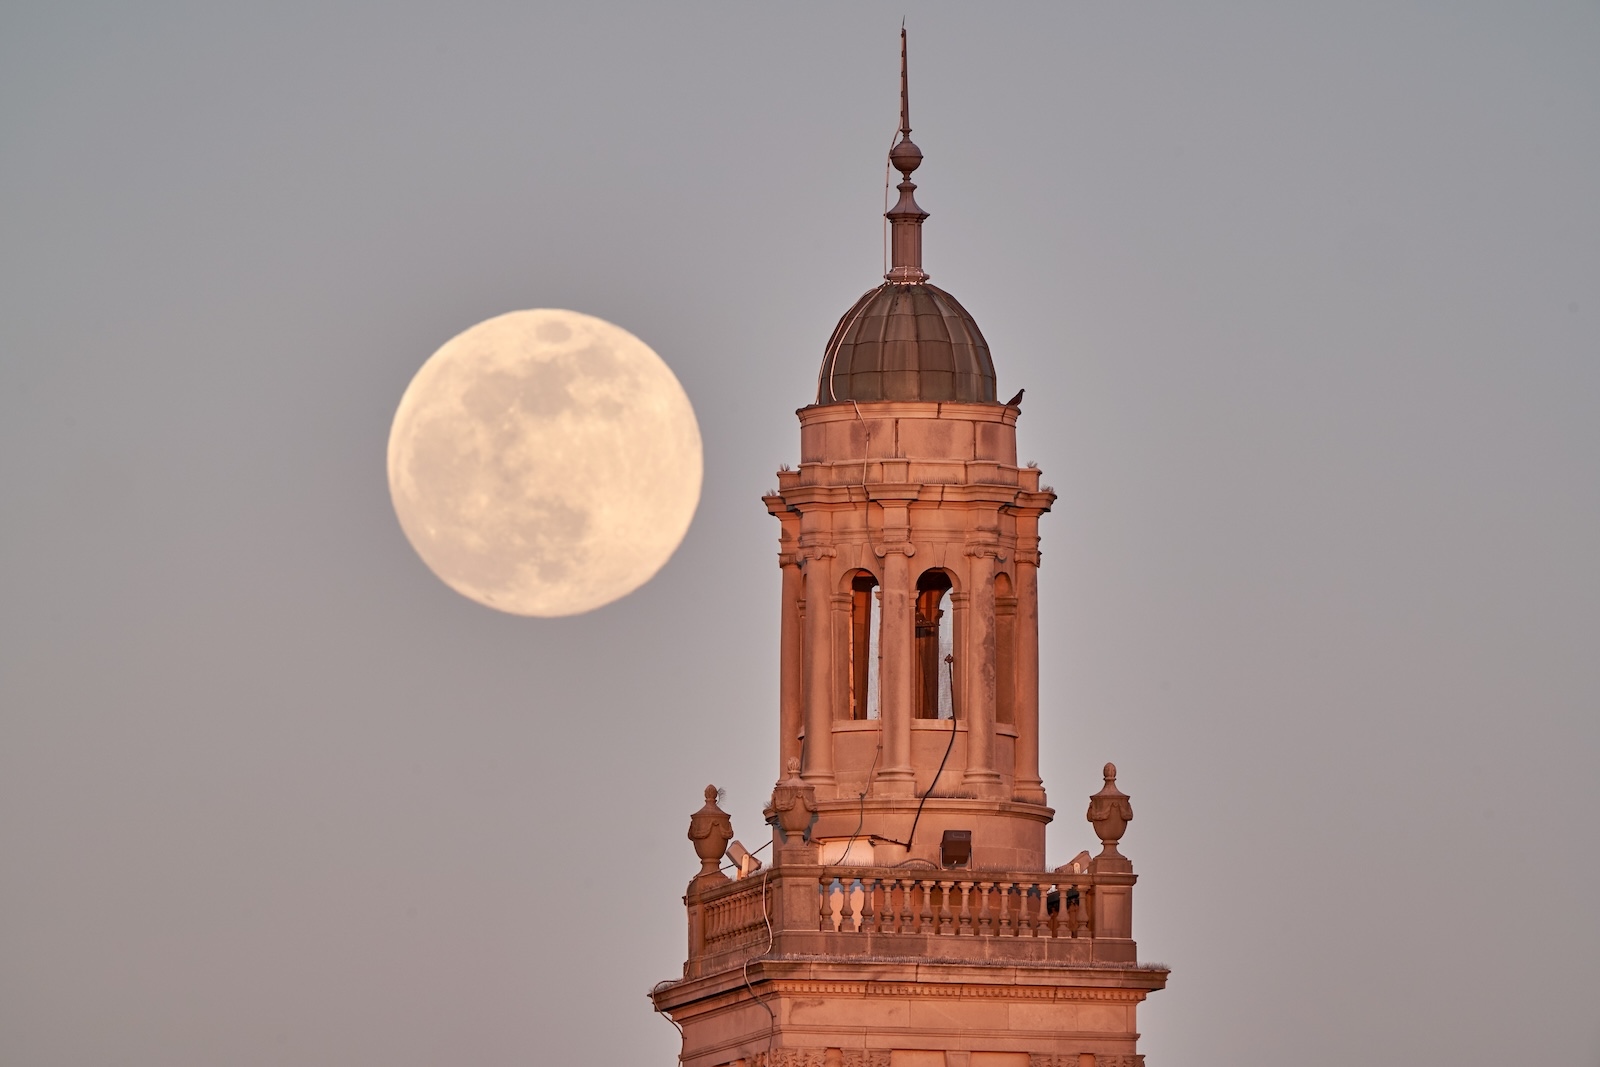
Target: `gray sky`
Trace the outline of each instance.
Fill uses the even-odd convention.
[[[797,423],[834,321],[881,273],[882,160],[895,124],[897,27],[908,15],[929,271],[973,313],[992,345],[1003,395],[1027,387],[1020,441],[1062,497],[1043,525],[1044,774],[1055,805],[1052,863],[1091,843],[1082,812],[1102,761],[1116,759],[1138,815],[1122,847],[1137,863],[1140,955],[1175,969],[1140,1017],[1151,1064],[1600,1063],[1600,852],[1600,6],[1590,3],[688,6],[305,4],[9,4],[0,24],[0,1063],[169,1067],[673,1062],[677,1036],[643,996],[683,962],[682,888],[697,866],[683,832],[708,780],[726,787],[738,835],[756,840],[776,758],[777,531],[758,499],[798,449]],[[620,323],[663,354],[696,404],[706,448],[706,492],[684,547],[651,585],[590,616],[541,622],[496,615],[453,594],[420,564],[393,519],[383,471],[388,423],[409,377],[439,344],[475,321],[528,306],[570,307]]]

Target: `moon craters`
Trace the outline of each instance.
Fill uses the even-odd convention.
[[[513,312],[481,323],[446,343],[420,370],[403,398],[391,432],[389,458],[391,494],[404,531],[428,566],[456,591],[501,610],[530,615],[565,615],[592,609],[632,591],[654,574],[680,543],[697,504],[701,481],[701,444],[692,409],[681,387],[660,357],[626,331],[598,319],[565,310]]]

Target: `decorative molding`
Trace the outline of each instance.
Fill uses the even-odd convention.
[[[971,999],[975,998],[1039,1001],[1141,1002],[1146,998],[1145,990],[1129,989],[1007,985],[946,984],[789,979],[770,979],[769,986],[776,994],[823,995],[844,995],[882,997],[934,997]]]
[[[842,1067],[890,1067],[891,1059],[891,1053],[886,1050],[844,1050],[842,1057]]]
[[[842,1049],[836,1047],[827,1049],[805,1048],[775,1048],[768,1052],[759,1052],[749,1062],[752,1067],[838,1067],[891,1067],[891,1052],[883,1050]]]
[[[817,1049],[775,1048],[768,1052],[758,1052],[751,1061],[752,1067],[824,1067],[824,1050]]]

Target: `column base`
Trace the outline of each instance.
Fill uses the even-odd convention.
[[[1043,786],[1042,780],[1035,779],[1030,781],[1020,781],[1016,783],[1014,790],[1014,799],[1019,802],[1047,806],[1046,792]]]
[[[874,779],[873,786],[874,795],[886,797],[909,797],[915,795],[915,772],[909,768],[887,768],[878,772]]]
[[[997,798],[1001,796],[1003,788],[1003,782],[1001,777],[996,771],[969,771],[963,776],[962,783],[963,789],[971,792],[975,795],[982,798]]]

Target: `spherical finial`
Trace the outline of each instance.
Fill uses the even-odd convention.
[[[901,173],[904,179],[909,181],[911,173],[917,169],[923,160],[923,155],[917,145],[908,138],[902,138],[892,149],[889,157],[892,166]]]
[[[1104,779],[1108,782],[1115,782],[1117,775],[1117,769],[1114,763],[1109,762],[1104,765],[1103,772]]]
[[[714,785],[707,785],[704,789],[704,798],[708,803],[715,802],[718,797],[718,788]]]

